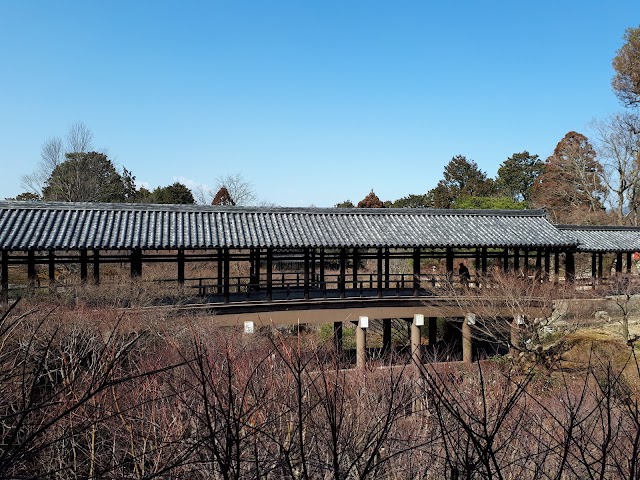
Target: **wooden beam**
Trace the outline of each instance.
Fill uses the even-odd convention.
[[[377,251],[377,296],[378,298],[382,298],[383,294],[383,253],[382,248],[378,248]]]
[[[100,282],[100,257],[99,250],[94,248],[93,253],[93,280],[94,284],[98,285]]]
[[[358,249],[354,247],[353,251],[353,255],[352,282],[352,288],[355,290],[359,289],[358,288],[358,261],[359,263],[358,256]]]
[[[266,268],[267,284],[267,301],[272,301],[273,297],[273,248],[267,248]]]
[[[383,331],[382,348],[382,352],[387,353],[391,351],[392,343],[392,319],[383,319]]]
[[[27,273],[29,283],[29,287],[31,288],[35,287],[37,276],[35,260],[35,254],[34,250],[29,250],[27,253]]]
[[[185,279],[185,256],[184,249],[178,249],[177,258],[177,278],[179,285],[183,286]]]
[[[81,248],[79,254],[80,252],[80,278],[82,283],[86,283],[88,276],[88,257],[87,250],[83,248]]]
[[[339,282],[338,289],[339,287],[340,298],[345,298],[346,272],[346,252],[344,247],[340,249],[340,259],[339,257],[340,265],[340,269]]]
[[[304,300],[308,300],[310,296],[310,252],[308,247],[305,247],[303,251],[304,251],[304,283],[303,287],[304,295]]]
[[[421,258],[420,252],[420,248],[416,247],[413,252],[413,295],[418,297],[420,286],[420,256]]]
[[[8,287],[9,283],[8,280],[8,269],[9,251],[1,251],[2,255],[0,263],[0,294],[2,303],[7,304],[8,302]]]
[[[223,299],[224,303],[229,303],[230,299],[230,254],[228,248],[224,248],[223,251]]]

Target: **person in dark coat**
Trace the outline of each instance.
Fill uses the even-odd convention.
[[[460,263],[459,270],[460,283],[461,283],[463,287],[467,288],[469,285],[470,278],[470,274],[469,270],[465,265],[464,263]]]

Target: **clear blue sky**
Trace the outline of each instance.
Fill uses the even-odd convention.
[[[591,120],[622,109],[611,91],[612,61],[626,28],[640,25],[640,0],[457,1],[296,0],[158,1],[72,1],[0,0],[0,198],[20,194],[20,176],[35,169],[42,143],[51,136],[64,136],[70,123],[82,120],[94,133],[95,147],[106,147],[111,158],[151,187],[170,184],[177,180],[212,185],[217,176],[239,172],[252,183],[259,198],[284,206],[329,206],[346,199],[358,202],[372,189],[384,200],[393,200],[411,193],[426,193],[442,176],[443,167],[456,154],[466,155],[493,177],[502,161],[515,152],[527,150],[545,159],[570,129],[585,133]]]

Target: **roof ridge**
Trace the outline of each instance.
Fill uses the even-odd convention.
[[[420,215],[465,216],[545,216],[547,212],[543,209],[519,210],[441,209],[429,208],[345,208],[325,207],[321,208],[311,207],[259,207],[251,206],[241,207],[201,205],[173,204],[123,203],[70,202],[19,201],[11,200],[2,200],[0,204],[0,209],[45,210],[87,210],[110,211],[126,210],[131,211],[183,211],[233,213],[260,213],[320,215],[367,215],[371,214],[380,215]]]

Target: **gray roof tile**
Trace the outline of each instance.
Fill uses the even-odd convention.
[[[519,211],[400,209],[245,208],[171,205],[66,203],[0,201],[0,250],[94,249],[173,249],[269,247],[283,248],[308,247],[571,247],[577,244],[575,231],[558,230],[546,220],[542,210]]]
[[[604,226],[587,226],[565,225],[557,225],[558,229],[570,235],[578,240],[579,244],[577,250],[584,252],[631,252],[640,251],[640,227]]]

